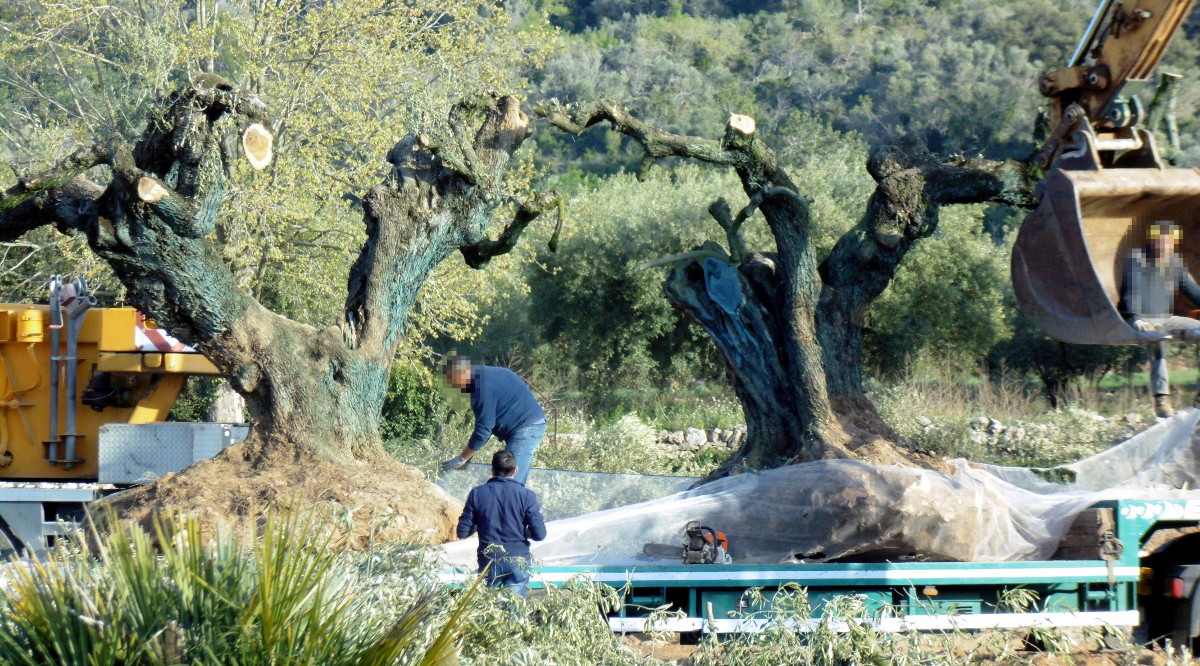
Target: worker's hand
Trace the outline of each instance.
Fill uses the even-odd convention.
[[[443,472],[449,472],[455,470],[462,470],[467,464],[467,460],[460,455],[453,458],[442,463],[441,466]]]
[[[1154,324],[1140,319],[1133,321],[1132,326],[1139,331],[1146,332],[1156,332],[1159,328]]]

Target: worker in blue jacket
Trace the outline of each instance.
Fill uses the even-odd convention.
[[[515,373],[505,368],[471,364],[470,359],[454,354],[447,359],[445,376],[450,385],[469,394],[476,422],[474,430],[466,446],[460,455],[441,464],[444,472],[462,468],[487,442],[492,435],[505,442],[505,450],[514,453],[517,467],[516,482],[524,484],[531,469],[534,452],[545,436],[546,424],[545,414],[527,384]]]
[[[546,527],[536,495],[513,478],[520,471],[513,453],[506,450],[496,452],[492,459],[492,478],[471,491],[459,520],[456,533],[459,539],[465,539],[477,531],[479,540],[477,559],[480,572],[486,572],[487,585],[495,587],[504,586],[522,597],[526,596],[531,562],[529,540],[542,541],[546,536]]]

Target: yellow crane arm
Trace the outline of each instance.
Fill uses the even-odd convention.
[[[1136,123],[1140,118],[1124,119],[1107,115],[1111,104],[1127,81],[1139,81],[1148,79],[1193,5],[1194,0],[1103,0],[1067,67],[1044,74],[1039,83],[1040,92],[1052,100],[1050,111],[1050,128],[1057,128],[1062,123],[1068,107],[1078,103],[1096,130]]]

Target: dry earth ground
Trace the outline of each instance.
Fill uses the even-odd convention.
[[[259,455],[254,455],[250,439],[181,472],[166,475],[155,482],[114,496],[107,504],[116,510],[118,517],[151,527],[155,515],[194,515],[208,531],[220,524],[246,534],[257,528],[265,511],[294,507],[314,509],[327,515],[331,548],[365,549],[374,541],[406,541],[438,544],[453,540],[456,523],[463,504],[426,479],[419,471],[383,455],[370,461],[333,461],[290,447],[273,447]]]

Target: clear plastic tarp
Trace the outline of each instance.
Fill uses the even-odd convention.
[[[545,565],[634,564],[674,563],[641,554],[646,543],[682,544],[685,524],[693,519],[726,533],[736,563],[798,563],[859,558],[936,561],[1007,561],[1048,559],[1080,510],[1102,499],[1186,497],[1200,499],[1196,486],[1200,441],[1195,430],[1200,411],[1188,409],[1119,445],[1090,458],[1052,470],[1032,470],[971,464],[963,460],[950,461],[952,473],[898,466],[873,466],[851,460],[825,460],[725,478],[694,489],[549,522],[547,540],[533,544],[533,556]],[[581,498],[586,490],[574,475],[561,477],[562,485],[553,486],[554,471],[536,470],[530,477],[530,488],[551,499],[551,486]],[[474,568],[475,538],[444,545],[446,564]],[[600,482],[598,487],[619,492],[618,484]]]
[[[541,469],[534,466],[525,485],[537,494],[546,520],[553,521],[665,497],[688,489],[698,481],[700,477],[600,473]],[[490,465],[471,463],[462,470],[445,474],[436,483],[450,495],[464,501],[472,488],[486,482],[491,475]]]

